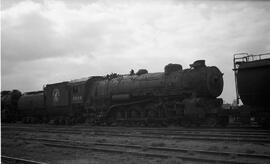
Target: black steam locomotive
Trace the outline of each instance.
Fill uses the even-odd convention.
[[[191,125],[200,125],[204,124],[212,126],[219,125],[226,125],[228,120],[221,107],[223,102],[218,96],[222,93],[223,87],[223,75],[217,67],[213,66],[206,66],[204,60],[199,60],[191,64],[189,69],[182,69],[182,66],[178,64],[168,64],[165,68],[164,72],[156,73],[148,73],[146,69],[141,69],[135,74],[133,70],[127,75],[123,75],[113,74],[105,76],[93,76],[85,79],[75,80],[52,84],[47,84],[42,91],[31,92],[25,93],[14,99],[14,109],[18,116],[15,118],[27,123],[42,122],[49,122],[59,124],[68,124],[86,122],[96,125],[102,124],[109,125],[140,125],[144,126],[153,124],[156,125],[178,124],[186,126]],[[2,105],[4,101],[8,101],[4,97],[10,94],[2,95]],[[3,106],[1,111],[6,111],[8,106]],[[9,121],[15,121],[10,118],[1,119]]]

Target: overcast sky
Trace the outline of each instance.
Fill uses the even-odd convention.
[[[234,78],[232,69],[233,65],[232,61],[234,53],[246,52],[256,54],[270,52],[270,2],[262,1],[208,1],[152,0],[133,1],[125,0],[120,1],[110,0],[91,0],[68,1],[32,0],[20,1],[2,0],[1,16],[1,90],[18,89],[24,92],[27,91],[40,90],[44,84],[64,81],[94,75],[105,75],[112,72],[126,74],[132,69],[146,68],[150,72],[160,72],[164,70],[164,66],[169,63],[181,63],[185,69],[194,61],[200,59],[205,59],[208,66],[218,66],[224,74],[224,90],[221,96],[226,102],[231,102],[235,96]]]

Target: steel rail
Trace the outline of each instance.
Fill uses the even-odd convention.
[[[150,134],[169,135],[176,135],[201,136],[210,135],[206,133],[198,131],[193,132],[191,131],[184,131],[174,132],[168,131],[170,132],[156,130],[148,131],[144,130],[142,131],[138,131],[133,129],[130,129],[126,130],[122,130],[122,132],[129,133],[138,133],[138,132],[142,134]],[[246,137],[261,138],[265,138],[269,136],[270,136],[270,133],[253,133],[255,134],[247,133],[243,133],[245,134],[239,133],[223,132],[219,132],[215,133],[211,132],[211,136],[216,137],[222,136],[223,137]],[[50,127],[52,128],[42,128],[36,129],[35,127],[35,130],[41,130],[39,131],[46,130],[61,130],[73,132],[110,132],[119,133],[119,128],[118,130],[114,129],[107,130],[101,129],[78,129],[56,128]],[[31,127],[3,127],[2,130],[21,129],[34,129]]]
[[[23,125],[19,124],[20,125],[14,124],[5,124],[1,126],[3,127],[2,128],[16,127],[17,128],[35,128],[33,127],[50,128],[69,129],[75,129],[88,130],[92,129],[113,130],[120,130],[118,129],[125,130],[130,130],[130,129],[138,131],[149,131],[155,130],[159,131],[184,132],[210,132],[230,133],[241,133],[245,134],[246,133],[248,134],[253,133],[257,134],[258,133],[266,134],[270,134],[270,130],[266,130],[256,129],[252,130],[243,128],[235,128],[231,129],[225,128],[181,128],[183,127],[175,128],[170,128],[172,127],[165,128],[161,128],[153,127],[149,128],[145,127],[123,127],[119,126],[115,127],[111,126],[112,127],[102,126],[86,126],[88,125],[82,126],[73,126],[53,125],[44,125],[36,124],[38,125],[32,124]]]
[[[5,163],[9,164],[8,163],[12,164],[16,163],[25,164],[46,164],[48,163],[42,162],[41,162],[30,160],[25,159],[21,158],[13,157],[2,155],[1,156],[1,162]]]
[[[147,135],[143,135],[125,134],[116,134],[96,133],[93,135],[99,135],[123,137],[130,137],[151,138],[167,139],[184,140],[193,140],[214,141],[218,141],[243,142],[247,142],[264,143],[270,143],[270,139],[257,139],[241,137],[233,137],[235,138],[229,137],[213,137],[210,135],[205,135],[204,137],[196,136],[197,135],[191,136],[179,136],[181,135],[175,136],[165,136]]]
[[[268,135],[264,136],[260,138],[253,137],[253,138],[249,136],[229,136],[223,135],[203,134],[188,134],[168,135],[162,134],[156,135],[158,134],[153,134],[151,135],[150,131],[148,134],[128,133],[124,134],[120,131],[116,132],[109,131],[103,132],[105,131],[99,132],[95,131],[91,133],[91,132],[84,131],[78,130],[69,130],[49,129],[24,129],[24,131],[42,132],[49,133],[59,133],[72,134],[76,134],[89,133],[89,135],[110,136],[122,137],[126,137],[149,138],[167,139],[184,140],[194,140],[215,141],[220,141],[241,142],[245,142],[266,143],[270,143],[270,139]]]

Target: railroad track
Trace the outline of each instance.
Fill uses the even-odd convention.
[[[110,153],[123,153],[132,155],[141,156],[160,158],[179,158],[185,161],[190,161],[212,163],[248,164],[255,163],[270,163],[270,155],[241,153],[228,152],[212,151],[204,150],[186,149],[165,147],[149,146],[136,145],[124,144],[106,143],[94,142],[86,142],[70,140],[47,139],[45,138],[26,138],[20,137],[19,139],[31,141],[40,143],[46,146],[52,147],[65,148],[88,150],[99,152]]]
[[[109,126],[111,127],[103,126],[97,126],[81,125],[69,126],[57,125],[37,124],[2,124],[2,127],[16,127],[35,128],[33,127],[42,128],[50,128],[69,129],[75,129],[88,130],[93,129],[112,130],[120,130],[118,129],[126,131],[131,129],[137,131],[153,131],[172,132],[212,132],[238,134],[251,134],[249,133],[256,134],[270,134],[270,130],[261,129],[255,128],[188,128],[176,127],[178,128],[172,127],[164,128],[150,127],[152,128],[146,127],[119,127]]]
[[[144,131],[146,130],[139,131],[133,130],[135,129],[129,130],[123,130],[119,131],[115,130],[93,129],[77,129],[57,128],[51,128],[17,127],[2,127],[2,133],[6,130],[13,131],[39,132],[49,133],[53,133],[76,134],[82,134],[82,133],[94,136],[110,136],[121,137],[154,138],[163,139],[186,140],[192,140],[215,141],[219,141],[242,142],[265,143],[270,143],[270,133],[257,133],[241,134],[243,133],[238,134],[234,133],[232,134],[228,134],[224,132],[220,133],[221,132],[202,132],[194,131],[196,132],[188,131],[190,132],[185,131],[181,132],[172,132],[156,131],[158,130],[152,131]]]
[[[21,164],[47,164],[43,162],[41,162],[30,160],[25,159],[21,158],[13,157],[2,155],[1,156],[1,162],[5,164],[18,164],[16,163]]]
[[[225,132],[219,131],[215,132],[187,131],[186,130],[180,131],[166,131],[155,129],[157,130],[139,130],[131,128],[129,129],[124,129],[120,131],[123,133],[138,133],[142,134],[169,135],[189,135],[203,136],[208,133],[212,133],[212,136],[216,136],[233,137],[245,137],[264,138],[269,135],[270,135],[270,131],[269,133],[258,133],[252,132],[254,133],[249,132],[245,133],[241,132]],[[104,132],[119,133],[119,129],[95,129],[97,128],[89,129],[83,129],[63,128],[54,128],[50,127],[52,128],[40,128],[36,130],[57,130],[74,132]],[[23,129],[27,130],[34,129],[31,127],[2,127],[2,129]]]

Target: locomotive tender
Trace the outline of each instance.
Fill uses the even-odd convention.
[[[250,121],[250,117],[254,117],[257,123],[266,127],[270,127],[270,100],[269,96],[270,90],[270,53],[254,55],[245,53],[234,54],[234,67],[236,87],[236,91],[237,103],[239,103],[239,99],[242,99],[243,105],[239,107],[241,113],[245,113],[246,120]]]
[[[18,119],[18,115],[19,115],[17,107],[19,98],[21,97],[21,92],[17,90],[12,90],[14,91],[1,91],[1,121],[6,122],[14,121],[14,120]]]
[[[88,122],[92,124],[133,124],[137,125],[160,124],[181,124],[186,126],[193,124],[199,125],[204,124],[214,126],[218,124],[227,124],[227,117],[223,115],[221,106],[223,100],[217,97],[223,92],[223,75],[217,67],[213,66],[206,66],[204,60],[199,60],[191,64],[189,69],[182,69],[182,66],[178,64],[168,64],[165,68],[164,72],[156,73],[148,73],[147,70],[139,70],[136,74],[132,71],[129,75],[121,75],[113,74],[105,76],[93,76],[85,79],[75,80],[52,84],[48,84],[44,87],[43,91],[26,93],[21,96],[18,103],[18,109],[21,114],[21,119],[26,122],[43,121],[50,121],[56,123],[65,123]]]

